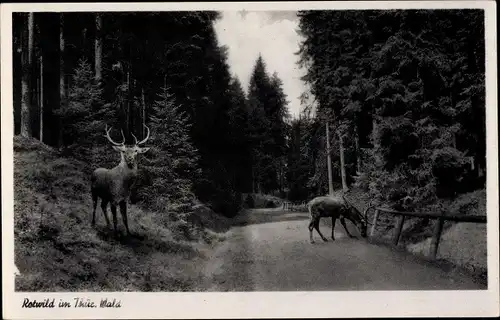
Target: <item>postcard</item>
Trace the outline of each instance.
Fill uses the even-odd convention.
[[[3,315],[5,319],[302,318],[499,316],[499,261],[496,4],[492,1],[306,1],[294,2],[11,3],[1,5]]]

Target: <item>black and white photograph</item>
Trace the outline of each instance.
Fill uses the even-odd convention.
[[[499,315],[496,21],[494,1],[377,3],[352,2],[329,3],[220,3],[78,4],[18,4],[2,5],[2,203],[4,291],[9,292],[9,318],[150,317],[180,318],[229,317],[334,317]],[[479,299],[485,306],[473,307]]]

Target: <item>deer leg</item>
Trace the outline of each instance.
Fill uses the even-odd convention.
[[[310,222],[308,226],[310,238],[310,243],[314,243],[313,236],[314,223],[314,219],[311,218]]]
[[[132,235],[131,234],[129,230],[127,216],[127,212],[126,201],[121,201],[119,205],[120,205],[120,210],[122,217],[126,230],[128,236]]]
[[[325,242],[329,241],[324,237],[319,228],[319,224],[320,220],[319,218],[317,219],[316,219],[314,223],[314,227],[318,233],[321,237],[324,242]]]
[[[353,236],[352,236],[347,228],[344,217],[342,217],[341,216],[340,221],[345,230],[347,234],[350,238],[353,238]]]
[[[101,207],[104,217],[106,221],[107,227],[110,227],[110,223],[109,219],[107,215],[107,209],[108,201],[107,201],[104,199],[102,199],[101,202]]]
[[[98,199],[97,195],[94,193],[92,193],[93,207],[92,225],[93,226],[95,226],[95,220],[96,210]]]
[[[112,203],[111,204],[111,210],[113,218],[114,230],[115,236],[117,236],[118,235],[117,220],[116,204]]]
[[[332,217],[332,222],[331,237],[333,241],[335,240],[334,233],[334,231],[336,223],[337,218],[336,217]]]

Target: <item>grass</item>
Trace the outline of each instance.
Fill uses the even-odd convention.
[[[73,159],[61,157],[57,151],[32,139],[14,137],[14,168],[15,188],[14,201],[15,263],[22,275],[16,277],[16,291],[195,291],[204,280],[201,269],[213,246],[224,239],[223,232],[229,228],[228,220],[212,212],[202,204],[198,205],[188,222],[174,221],[167,212],[151,212],[134,205],[128,205],[129,226],[134,234],[131,238],[123,236],[115,238],[111,229],[106,226],[102,212],[98,206],[96,227],[91,226],[92,204],[90,194],[89,175],[92,169],[86,164]],[[119,228],[123,233],[123,225],[119,214]]]

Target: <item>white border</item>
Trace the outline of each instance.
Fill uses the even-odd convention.
[[[296,318],[321,317],[385,317],[406,316],[417,317],[442,316],[498,316],[500,303],[499,285],[498,174],[496,30],[496,3],[492,1],[396,1],[389,2],[377,1],[294,2],[160,3],[42,3],[1,4],[1,46],[2,190],[2,270],[4,318],[13,319],[120,318],[261,318],[279,317]],[[481,291],[371,291],[349,292],[284,292],[214,293],[14,293],[13,238],[13,160],[12,61],[11,12],[68,11],[117,11],[238,10],[256,11],[275,10],[324,9],[443,9],[479,8],[485,10],[486,66],[487,171],[488,249],[488,275],[489,289]],[[39,299],[49,297],[70,299],[74,297],[99,298],[103,296],[122,299],[122,308],[114,310],[105,309],[20,309],[23,298]]]

